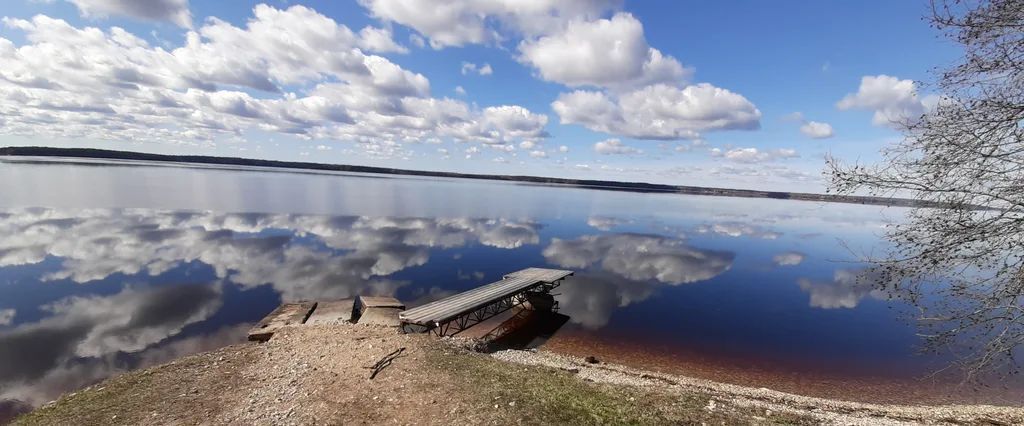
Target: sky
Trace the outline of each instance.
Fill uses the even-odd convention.
[[[0,17],[0,146],[88,147],[172,154],[211,155],[477,173],[512,174],[811,192],[824,191],[825,156],[864,163],[880,161],[879,151],[901,139],[891,123],[924,114],[939,98],[921,83],[933,79],[934,69],[955,62],[962,51],[927,24],[928,1],[731,1],[709,2],[588,0],[360,0],[356,1],[4,0]]]

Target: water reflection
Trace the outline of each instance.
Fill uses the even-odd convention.
[[[902,306],[857,278],[862,264],[836,263],[849,253],[835,241],[871,247],[878,239],[865,230],[879,228],[878,208],[778,201],[584,191],[572,189],[394,179],[368,181],[347,177],[137,168],[132,172],[150,176],[143,195],[98,196],[104,208],[11,208],[0,211],[0,411],[49,401],[60,393],[120,372],[243,340],[246,328],[284,300],[345,298],[359,294],[396,296],[412,307],[500,278],[505,272],[529,266],[569,268],[579,272],[556,291],[564,318],[549,344],[569,335],[597,344],[601,339],[671,355],[695,352],[741,370],[755,363],[802,374],[811,368],[837,375],[910,375],[927,372],[934,365],[915,357],[916,331],[892,312]],[[186,191],[155,200],[150,184],[184,179],[182,172],[197,179],[196,191],[214,188],[206,198]],[[114,194],[132,181],[94,167],[86,173],[109,175]],[[197,208],[189,211],[119,207],[123,204],[137,206],[180,204]],[[35,192],[22,189],[15,201],[28,203]],[[221,213],[220,211],[266,210],[278,213]],[[61,205],[65,200],[38,200],[38,204]],[[297,214],[324,209],[330,214]],[[55,173],[72,186],[70,175]],[[0,169],[0,175],[25,176]],[[10,190],[0,178],[0,193]]]
[[[773,256],[772,260],[775,265],[780,266],[796,266],[802,263],[806,257],[804,253],[793,251],[787,251]]]
[[[594,329],[604,326],[615,309],[648,299],[660,284],[677,285],[708,280],[730,269],[735,256],[732,252],[697,249],[688,245],[681,239],[655,235],[633,234],[615,234],[611,235],[586,235],[573,240],[554,238],[542,253],[548,262],[561,267],[584,270],[561,287],[560,303],[564,312],[569,314],[572,322]]]
[[[866,296],[881,300],[886,298],[885,293],[878,289],[878,277],[864,276],[870,273],[865,270],[840,269],[835,271],[832,280],[818,280],[806,278],[799,278],[798,284],[802,290],[810,295],[809,306],[816,308],[830,309],[845,308],[851,309],[856,307]]]
[[[74,387],[106,376],[112,371],[120,370],[115,354],[141,351],[181,332],[186,326],[207,319],[221,307],[223,292],[220,284],[187,284],[152,288],[128,287],[111,296],[75,296],[62,299],[39,307],[47,316],[41,320],[17,325],[0,333],[0,393],[3,397],[38,403],[43,402],[69,386]]]
[[[143,209],[107,210],[22,209],[2,213],[0,222],[0,279],[9,274],[7,293],[42,290],[37,286],[54,285],[66,292],[35,306],[0,306],[0,400],[10,399],[38,404],[53,398],[65,390],[78,387],[125,369],[154,364],[183,354],[234,342],[241,336],[248,322],[265,313],[257,309],[214,321],[215,316],[225,317],[246,307],[225,308],[227,294],[268,286],[282,300],[312,300],[351,297],[358,294],[391,295],[411,281],[388,278],[395,273],[428,263],[432,250],[443,250],[473,244],[506,250],[539,243],[539,224],[495,219],[443,218],[397,218],[159,211]],[[409,292],[415,303],[440,298],[452,292],[434,287],[421,287]],[[38,273],[18,274],[33,267]],[[17,298],[1,297],[9,303]]]

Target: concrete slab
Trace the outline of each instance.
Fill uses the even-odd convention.
[[[358,320],[357,324],[366,325],[397,327],[401,325],[397,314],[405,308],[398,308],[384,307],[382,308],[374,307],[372,308],[366,308],[362,313]]]
[[[358,296],[357,301],[360,310],[363,307],[372,308],[376,307],[383,308],[398,308],[405,309],[405,305],[397,299],[392,297],[374,296]]]
[[[248,340],[253,341],[268,341],[273,335],[277,331],[286,326],[297,325],[304,323],[311,313],[317,307],[317,302],[300,302],[296,303],[288,303],[282,304],[256,324],[248,333]]]
[[[337,325],[350,322],[353,316],[355,299],[344,299],[334,301],[318,302],[317,307],[305,322],[308,325]]]

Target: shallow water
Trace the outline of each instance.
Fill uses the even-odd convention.
[[[949,360],[916,354],[920,342],[906,316],[911,308],[854,279],[864,265],[854,261],[858,254],[882,250],[884,226],[902,219],[905,209],[775,200],[630,193],[473,181],[235,169],[229,170],[99,162],[91,164],[0,162],[0,399],[39,404],[110,375],[244,340],[245,329],[283,301],[336,299],[358,295],[392,295],[413,306],[499,279],[505,273],[529,266],[568,268],[579,272],[556,291],[561,313],[570,318],[545,345],[556,350],[592,354],[617,361],[751,385],[769,385],[790,391],[873,400],[975,400],[1004,403],[1022,395],[1017,391],[971,392],[940,380],[916,381]]]

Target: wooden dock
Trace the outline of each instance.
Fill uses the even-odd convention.
[[[556,287],[567,277],[573,275],[573,271],[541,268],[528,268],[505,275],[502,280],[451,296],[408,310],[403,303],[392,297],[360,296],[354,299],[327,301],[284,303],[269,314],[249,331],[248,337],[250,341],[267,341],[282,328],[299,325],[334,325],[350,323],[378,326],[401,327],[404,332],[433,332],[440,336],[454,334],[519,305],[526,305],[535,310],[549,311],[557,308],[557,303],[550,295],[550,291]]]
[[[455,334],[471,326],[528,301],[533,293],[548,293],[567,277],[573,275],[573,271],[541,268],[528,268],[505,275],[502,280],[492,283],[402,312],[398,315],[404,332],[426,332],[431,331],[439,335]]]

